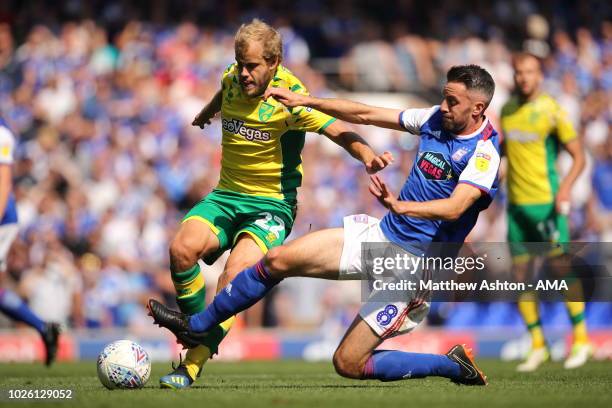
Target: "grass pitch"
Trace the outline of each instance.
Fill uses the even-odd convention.
[[[400,407],[404,408],[449,406],[458,408],[469,406],[492,408],[497,407],[586,407],[612,407],[612,362],[594,362],[577,370],[565,371],[559,363],[548,364],[533,374],[519,374],[514,371],[515,364],[485,359],[479,363],[491,382],[487,387],[459,387],[442,378],[416,379],[390,383],[367,381],[346,380],[336,375],[330,363],[307,363],[299,361],[232,363],[214,363],[207,365],[206,371],[193,388],[181,391],[163,390],[158,388],[158,379],[169,370],[169,364],[154,364],[151,379],[144,389],[107,391],[97,380],[95,362],[61,363],[48,370],[39,364],[0,364],[0,406],[28,407],[70,406],[150,408],[159,407],[170,408],[185,407],[204,408],[251,407],[306,407],[311,408],[334,407]],[[7,389],[68,389],[74,389],[73,399],[62,401],[8,401]]]

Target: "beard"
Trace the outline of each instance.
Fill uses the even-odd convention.
[[[244,87],[246,86],[241,86],[243,93],[250,98],[260,96],[265,92],[265,88],[256,84],[251,84],[250,86]]]
[[[442,126],[444,130],[454,133],[457,133],[457,125],[453,120],[452,118],[447,117],[443,116],[442,119]]]
[[[530,97],[537,90],[537,86],[535,85],[526,85],[524,86],[519,86],[517,87],[521,96],[524,97]]]

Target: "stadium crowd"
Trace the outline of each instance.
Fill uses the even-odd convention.
[[[171,300],[174,292],[168,271],[168,244],[183,214],[217,183],[220,164],[220,123],[215,121],[203,131],[190,125],[194,116],[218,89],[221,71],[234,60],[233,32],[239,23],[256,16],[273,23],[283,34],[285,63],[315,95],[326,96],[342,91],[414,93],[429,103],[437,103],[442,74],[453,64],[476,63],[489,69],[497,82],[496,96],[488,114],[495,121],[512,88],[511,52],[523,48],[544,57],[545,87],[569,113],[588,150],[588,167],[575,189],[571,220],[574,239],[585,241],[612,241],[612,140],[610,136],[612,77],[612,23],[601,17],[607,2],[548,2],[543,10],[532,1],[433,1],[440,7],[425,7],[413,1],[395,1],[374,11],[366,2],[335,2],[331,9],[317,1],[299,3],[290,11],[276,2],[262,1],[244,9],[239,1],[227,1],[218,9],[214,2],[173,1],[174,7],[191,11],[177,14],[166,0],[149,3],[78,1],[12,4],[0,8],[0,113],[18,137],[17,159],[13,169],[21,232],[11,252],[8,272],[13,284],[41,317],[77,327],[147,326],[143,299],[153,296]],[[293,237],[324,227],[340,226],[344,215],[364,212],[381,217],[384,211],[369,194],[364,169],[322,136],[309,134],[303,156],[305,175]],[[285,284],[275,298],[274,323],[282,327],[340,321],[353,314],[344,307],[360,300],[358,289],[341,299],[329,295],[330,284],[314,280]],[[393,151],[397,161],[383,174],[392,186],[400,186],[409,171],[418,140],[409,134],[358,128],[378,150]],[[502,193],[473,230],[472,240],[505,241],[504,197]],[[211,295],[220,268],[205,268]],[[467,13],[454,4],[472,5],[477,12]]]

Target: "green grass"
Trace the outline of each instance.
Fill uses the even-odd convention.
[[[490,360],[481,361],[481,367],[491,380],[488,387],[459,387],[442,378],[418,379],[389,383],[347,380],[336,375],[330,363],[307,363],[296,361],[239,363],[212,363],[207,366],[206,372],[195,386],[189,390],[177,391],[158,389],[158,378],[169,370],[168,364],[154,364],[152,378],[143,390],[108,391],[98,382],[94,362],[58,364],[49,370],[38,364],[0,364],[0,406],[71,406],[148,408],[153,407],[175,408],[182,407],[204,408],[249,407],[306,407],[311,408],[334,407],[400,407],[405,408],[449,406],[460,408],[468,406],[481,407],[555,407],[612,407],[612,362],[595,362],[574,371],[566,371],[557,363],[548,364],[538,372],[528,375],[515,373],[513,364]],[[74,388],[74,400],[56,403],[46,402],[7,402],[6,390],[11,388],[44,389]]]

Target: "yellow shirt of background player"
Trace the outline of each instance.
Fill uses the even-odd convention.
[[[549,204],[553,202],[558,188],[558,176],[556,166],[556,161],[559,150],[559,144],[565,144],[578,136],[566,114],[553,98],[545,94],[540,94],[535,100],[521,104],[517,96],[512,97],[503,107],[501,122],[504,135],[504,151],[508,159],[508,178],[507,176],[509,203],[517,205]]]

